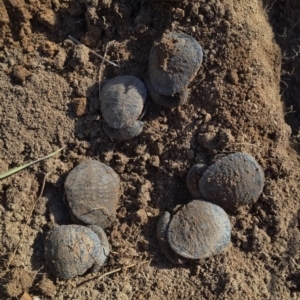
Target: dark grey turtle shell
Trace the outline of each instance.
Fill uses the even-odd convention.
[[[225,211],[220,207],[211,203],[199,200],[193,200],[185,206],[180,209],[173,217],[169,225],[168,234],[168,241],[170,246],[174,252],[183,257],[191,259],[202,259],[219,253],[226,249],[230,242],[231,236],[231,228],[230,221]]]
[[[186,181],[188,189],[192,196],[196,199],[202,198],[202,196],[199,189],[199,181],[202,175],[207,168],[208,166],[204,164],[195,164],[188,170]]]
[[[230,154],[218,160],[205,171],[200,179],[199,184],[200,192],[204,198],[222,207],[226,210],[233,210],[240,206],[257,200],[262,192],[264,184],[264,173],[262,169],[255,159],[251,155],[244,153],[239,152]]]
[[[200,67],[202,62],[203,56],[202,48],[195,39],[188,35],[181,33],[170,33],[164,35],[160,41],[151,48],[149,60],[149,77],[151,85],[158,94],[167,95],[173,95],[181,91],[186,88],[190,81],[192,81]]]
[[[182,105],[187,102],[188,97],[189,93],[188,89],[185,89],[173,95],[168,95],[168,96],[157,93],[153,88],[151,84],[149,79],[146,79],[145,82],[150,98],[157,104],[167,107],[172,108]]]
[[[146,96],[146,89],[142,81],[136,77],[132,76],[124,75],[126,76],[118,76],[111,79],[107,80],[101,91],[100,96],[101,109],[103,117],[108,126],[116,129],[120,129],[125,127],[130,126],[138,119],[142,112],[144,107]]]
[[[130,126],[124,127],[120,129],[113,128],[107,125],[106,122],[103,122],[102,125],[103,131],[109,136],[114,139],[121,140],[129,140],[137,136],[142,132],[144,123],[141,121],[136,121]]]
[[[162,251],[169,260],[175,264],[182,264],[186,262],[186,259],[178,255],[173,251],[168,242],[167,237],[168,232],[169,224],[171,220],[171,215],[169,212],[165,211],[161,216],[159,219],[157,226],[157,230],[156,232],[159,245]]]
[[[75,276],[83,274],[92,267],[96,265],[101,266],[106,259],[103,255],[102,250],[101,243],[96,233],[90,229],[79,225],[64,225],[56,227],[47,234],[44,244],[45,250],[45,257],[51,272],[60,278],[65,279],[69,279]]]
[[[118,201],[120,180],[119,177],[112,168],[98,161],[90,160],[81,163],[70,172],[67,177],[65,183],[65,189],[66,197],[71,213],[72,218],[75,223],[81,223],[91,225],[97,225],[103,228],[111,226],[115,218],[117,205]]]
[[[110,245],[106,234],[104,230],[100,227],[96,225],[89,225],[86,227],[92,230],[92,231],[96,233],[101,243],[100,249],[99,251],[101,255],[99,255],[99,263],[94,265],[93,267],[93,271],[99,271],[102,265],[103,266],[107,259],[109,255],[110,251]]]

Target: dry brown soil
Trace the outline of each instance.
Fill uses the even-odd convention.
[[[59,155],[0,181],[0,299],[244,299],[300,299],[300,255],[299,166],[300,52],[300,0],[212,0],[184,1],[116,0],[0,0],[0,172],[43,156],[65,145],[66,149]],[[194,163],[210,163],[216,154],[226,154],[237,151],[247,152],[254,156],[263,168],[266,178],[264,190],[258,201],[230,215],[232,227],[232,242],[228,250],[217,256],[178,267],[167,260],[158,247],[155,232],[158,217],[164,209],[171,209],[176,205],[191,200],[185,182],[187,171]],[[71,35],[102,55],[107,51],[107,58],[117,63],[120,69],[104,63],[100,75],[101,81],[119,74],[135,75],[143,80],[147,77],[148,59],[151,46],[167,30],[183,32],[192,36],[201,44],[206,53],[202,67],[190,87],[190,97],[187,103],[177,109],[166,109],[150,102],[144,118],[145,126],[142,134],[132,140],[124,142],[113,141],[102,132],[99,105],[99,71],[101,60],[81,47],[76,47],[67,37]],[[116,223],[107,232],[113,250],[106,266],[97,274],[87,274],[68,281],[59,280],[49,272],[43,255],[43,242],[48,231],[57,224],[71,223],[64,201],[64,181],[68,172],[80,162],[91,158],[109,164],[120,175],[122,187]],[[45,174],[47,174],[43,195],[35,205]],[[119,269],[123,270],[104,276],[100,275]]]

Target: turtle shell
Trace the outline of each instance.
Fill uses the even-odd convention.
[[[52,273],[63,279],[69,279],[75,276],[83,274],[94,265],[101,265],[104,259],[101,251],[101,243],[96,233],[94,233],[91,229],[78,225],[62,225],[55,228],[48,233],[45,240],[45,257],[48,265]]]
[[[262,192],[264,184],[264,173],[262,169],[255,159],[251,155],[244,153],[239,152],[230,154],[218,160],[205,171],[199,181],[200,192],[204,198],[222,207],[227,210],[233,210],[239,206],[255,201],[256,201]]]
[[[200,259],[215,255],[221,252],[229,245],[231,237],[231,227],[229,218],[224,210],[220,207],[211,203],[199,200],[193,200],[185,206],[180,209],[173,217],[169,225],[168,232],[168,241],[170,246],[174,252],[183,257],[191,259]]]
[[[151,85],[156,92],[163,95],[173,95],[181,91],[186,88],[190,81],[192,81],[200,67],[202,62],[203,56],[202,48],[196,40],[190,36],[182,33],[170,33],[164,35],[160,41],[151,48],[149,60],[149,77]]]
[[[65,191],[66,197],[74,223],[82,223],[90,225],[97,225],[103,228],[109,227],[115,219],[116,211],[118,200],[119,186],[120,182],[119,177],[112,168],[96,160],[90,160],[81,163],[70,172],[67,177],[65,183]]]
[[[168,242],[167,237],[169,224],[171,220],[171,214],[167,211],[165,211],[161,216],[159,219],[156,232],[159,245],[162,251],[169,260],[175,264],[182,264],[186,262],[186,260],[182,257],[176,254],[171,248]]]
[[[110,244],[109,244],[107,236],[104,230],[100,227],[96,225],[89,225],[86,227],[92,230],[92,231],[96,233],[101,243],[100,250],[99,250],[101,254],[99,257],[100,264],[95,265],[94,271],[99,270],[99,269],[105,262],[110,252]]]
[[[138,119],[142,112],[144,107],[146,96],[146,89],[142,81],[136,77],[127,75],[123,76],[118,76],[108,80],[103,87],[101,91],[100,96],[101,109],[103,117],[106,123],[111,127],[116,129],[120,129],[129,126]]]
[[[199,189],[199,181],[202,175],[207,168],[207,165],[203,164],[194,164],[189,170],[187,174],[186,182],[188,189],[191,194],[195,199],[199,199],[202,198]]]

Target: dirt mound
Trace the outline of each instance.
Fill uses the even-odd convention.
[[[68,146],[59,157],[52,158],[1,181],[0,216],[1,246],[0,299],[19,297],[24,293],[46,299],[227,299],[297,299],[299,290],[299,218],[298,214],[299,172],[298,156],[290,146],[291,129],[285,122],[285,114],[280,94],[281,62],[288,73],[291,63],[285,64],[284,44],[276,34],[277,43],[266,13],[279,28],[283,25],[296,48],[297,29],[290,30],[300,9],[297,1],[276,1],[269,3],[227,0],[171,1],[88,0],[84,1],[28,1],[0,0],[0,117],[0,170],[4,171],[47,154],[64,145]],[[228,251],[220,255],[180,267],[170,264],[159,248],[155,234],[158,217],[162,211],[191,200],[185,181],[188,169],[195,163],[210,164],[215,155],[232,153],[237,150],[253,155],[265,171],[266,183],[262,194],[257,202],[230,215],[232,230],[231,246]],[[119,174],[122,182],[122,194],[119,202],[116,223],[107,232],[112,249],[108,263],[97,276],[89,274],[66,281],[59,281],[51,275],[45,262],[43,245],[46,233],[56,224],[70,224],[71,220],[64,202],[64,181],[68,172],[80,162],[92,158],[108,164]],[[203,63],[190,88],[190,97],[182,107],[167,109],[148,101],[148,109],[143,119],[145,125],[142,135],[125,142],[112,141],[102,130],[99,100],[99,76],[102,82],[117,75],[133,75],[143,80],[148,77],[148,60],[151,47],[167,31],[181,32],[190,35],[200,43],[205,52]],[[69,34],[102,55],[107,52],[106,58],[118,64],[120,68],[104,63],[100,69],[101,59],[70,41]],[[296,86],[300,64],[295,64],[296,70],[292,81],[286,82],[292,95],[299,95]],[[29,217],[46,173],[47,177],[43,195],[36,204],[33,215]],[[294,10],[291,19],[287,19],[289,3]],[[286,97],[289,104],[297,98]],[[113,272],[103,277],[106,272]]]

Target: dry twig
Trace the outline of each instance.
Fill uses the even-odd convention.
[[[91,49],[78,41],[78,40],[73,37],[69,35],[68,34],[68,38],[74,42],[75,43],[79,45],[83,45],[84,46],[92,53],[106,62],[116,67],[121,68],[118,65],[112,62],[100,55],[96,52]]]

